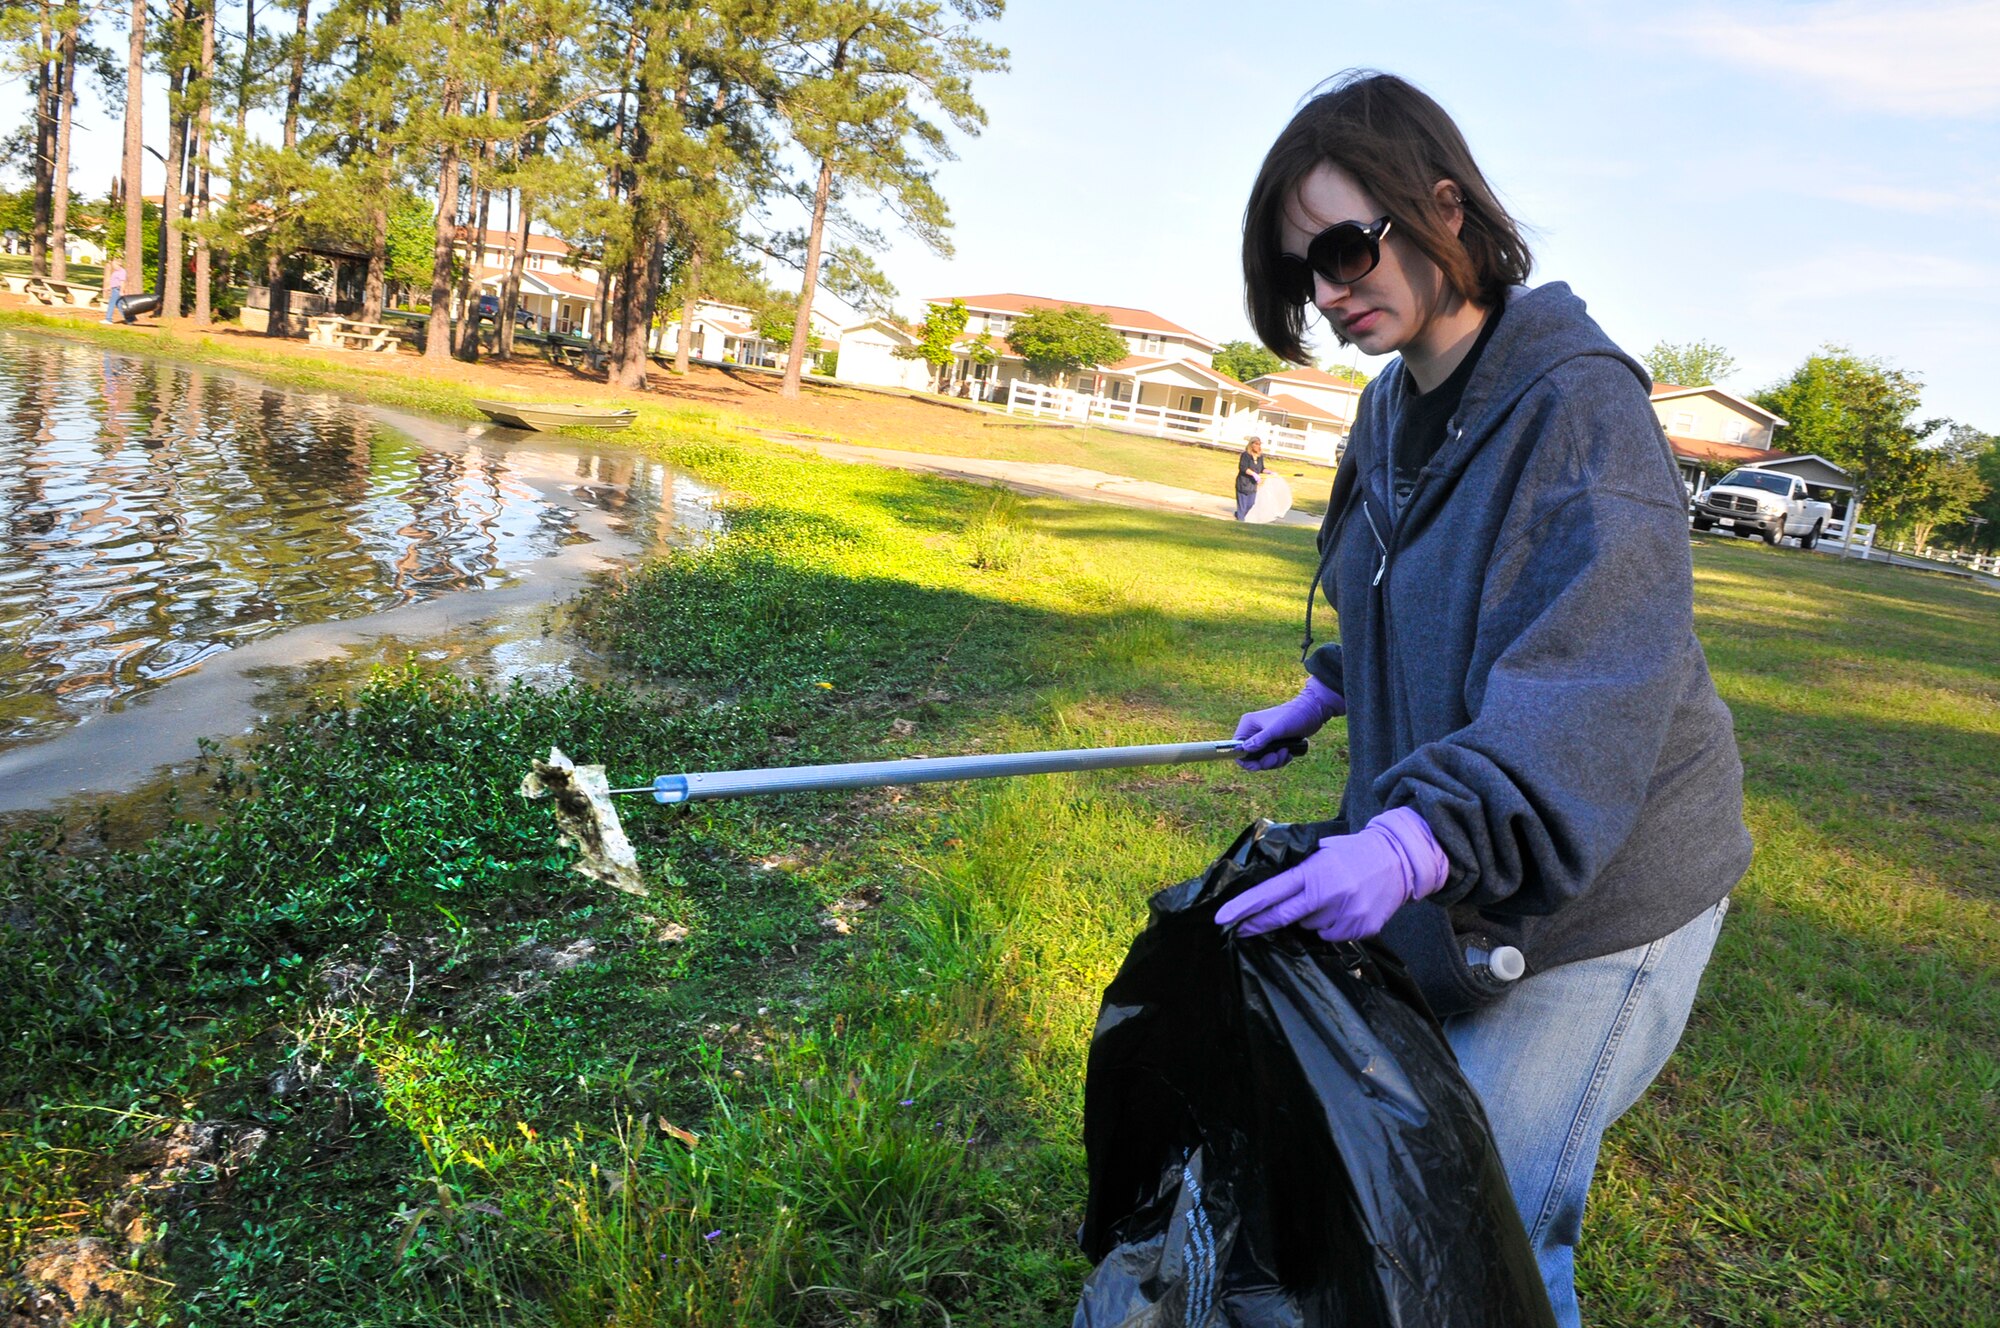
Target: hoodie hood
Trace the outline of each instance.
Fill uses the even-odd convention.
[[[1651,378],[1639,363],[1619,348],[1587,313],[1586,303],[1564,282],[1552,282],[1539,287],[1511,286],[1500,318],[1448,427],[1447,441],[1421,472],[1422,480],[1402,523],[1418,520],[1442,498],[1473,457],[1498,430],[1521,400],[1558,369],[1583,358],[1601,357],[1615,362],[1634,377],[1643,392],[1650,394]],[[1407,390],[1407,367],[1400,356],[1370,387],[1361,409],[1370,419],[1365,451],[1356,455],[1357,467],[1386,494],[1389,453]]]

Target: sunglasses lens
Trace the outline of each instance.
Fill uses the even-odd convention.
[[[1277,276],[1288,303],[1304,305],[1311,303],[1314,296],[1313,271],[1306,261],[1290,255],[1280,255],[1276,263]]]
[[[1334,284],[1350,284],[1366,276],[1377,265],[1379,252],[1376,242],[1358,226],[1343,224],[1317,236],[1311,248],[1312,266]]]

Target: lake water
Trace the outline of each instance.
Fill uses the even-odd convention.
[[[487,629],[486,613],[540,606],[579,587],[588,571],[713,528],[712,493],[633,450],[398,416],[324,394],[280,390],[232,374],[0,332],[0,783],[6,783],[16,749],[107,721],[154,693],[198,676],[227,655],[270,662],[348,652],[366,635]],[[76,787],[98,782],[77,769]]]

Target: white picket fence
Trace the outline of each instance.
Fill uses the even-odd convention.
[[[1989,555],[1935,552],[1929,549],[1922,551],[1906,547],[1903,539],[1898,539],[1893,546],[1895,552],[1911,558],[1917,558],[1951,567],[1965,568],[1975,572],[1993,576],[2000,576],[2000,555]]]
[[[1294,428],[1266,423],[1252,411],[1240,411],[1225,417],[1116,400],[1017,380],[1008,383],[1007,413],[1101,426],[1119,431],[1187,441],[1230,450],[1238,449],[1254,433],[1272,451],[1331,464],[1338,459],[1339,440]]]
[[[1873,549],[1877,527],[1871,523],[1855,523],[1851,539],[1846,523],[1837,518],[1828,522],[1816,547],[1819,552],[1835,555],[1868,558]]]
[[[1123,431],[1144,433],[1160,437],[1177,436],[1218,440],[1229,420],[1198,413],[1112,400],[1014,379],[1009,385],[1007,412],[1084,423],[1099,423]]]

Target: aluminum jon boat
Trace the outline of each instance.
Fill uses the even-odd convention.
[[[634,410],[608,408],[578,403],[539,403],[509,402],[475,399],[473,404],[495,422],[504,426],[529,430],[558,431],[575,428],[620,429],[628,427],[635,418]]]

